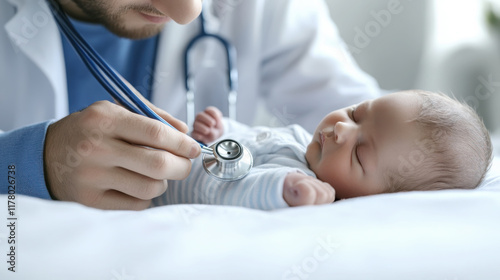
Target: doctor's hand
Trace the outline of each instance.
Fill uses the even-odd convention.
[[[205,111],[198,113],[194,121],[193,126],[192,137],[197,140],[204,143],[210,143],[214,141],[223,135],[224,131],[223,122],[223,116],[221,111],[215,107],[210,106],[205,109]]]
[[[330,184],[323,182],[313,177],[300,173],[289,173],[285,179],[283,189],[283,197],[289,206],[315,205],[332,203],[335,199],[335,190]]]
[[[187,127],[184,123],[172,117],[165,112],[149,104],[157,113],[180,131],[174,129],[158,121],[131,112],[115,104],[105,101],[100,101],[79,112],[74,113],[49,126],[46,137],[44,155],[44,168],[47,187],[53,197],[59,200],[75,201],[88,206],[105,209],[145,209],[150,205],[151,199],[164,193],[167,187],[167,179],[180,180],[186,178],[191,168],[190,158],[196,158],[201,152],[199,144],[185,134]]]

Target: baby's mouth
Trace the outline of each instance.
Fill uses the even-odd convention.
[[[323,150],[323,148],[325,144],[326,139],[333,136],[334,137],[335,137],[334,133],[335,133],[333,128],[326,128],[319,132],[319,140],[320,146]]]
[[[325,140],[325,137],[323,132],[321,132],[323,131],[319,132],[319,140],[321,141],[319,141],[321,149],[323,149],[324,144]]]

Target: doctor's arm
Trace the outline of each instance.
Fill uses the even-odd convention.
[[[0,166],[7,177],[9,185],[3,184],[0,188],[0,194],[5,194],[26,195],[46,199],[50,199],[49,193],[46,187],[43,169],[43,159],[44,141],[47,128],[52,122],[49,121],[32,125],[14,130],[4,132],[0,131]]]
[[[115,104],[104,101],[95,103],[84,110],[72,114],[48,127],[45,144],[44,163],[47,186],[53,197],[60,200],[74,201],[93,207],[107,209],[144,209],[150,205],[151,199],[162,194],[167,188],[167,179],[182,180],[189,174],[191,167],[190,159],[200,155],[200,146],[184,133],[187,129],[186,125],[148,103],[157,113],[180,131],[171,128],[158,121],[130,112]]]

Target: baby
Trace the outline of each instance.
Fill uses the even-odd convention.
[[[201,162],[194,162],[191,174],[185,181],[169,181],[169,187],[165,195],[155,200],[155,204],[191,203],[236,205],[269,210],[283,207],[331,203],[335,200],[384,193],[419,190],[462,189],[472,189],[480,184],[491,162],[492,147],[487,129],[473,109],[445,95],[415,90],[395,93],[332,112],[321,121],[312,136],[299,126],[293,125],[285,128],[249,127],[224,119],[218,109],[210,107],[196,117],[192,134],[193,138],[206,143],[210,143],[221,137],[237,140],[248,148],[254,157],[254,167],[248,176],[238,181],[223,182],[213,178],[204,172]]]

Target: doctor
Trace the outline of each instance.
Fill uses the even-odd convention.
[[[182,73],[182,56],[187,42],[199,32],[199,22],[191,22],[200,12],[202,0],[79,0],[59,1],[79,31],[99,53],[150,101],[154,110],[182,132],[175,131],[157,121],[134,114],[110,102],[107,94],[96,82],[59,32],[45,1],[6,0],[0,2],[0,80],[0,141],[0,167],[5,171],[15,171],[16,193],[51,199],[74,201],[94,207],[108,209],[143,209],[149,206],[151,199],[163,193],[167,187],[166,179],[183,179],[188,175],[191,165],[190,159],[200,154],[199,145],[184,134],[189,128],[181,121],[186,119],[184,80]],[[378,87],[374,80],[359,69],[347,52],[345,46],[329,16],[325,4],[319,0],[304,1],[300,0],[204,0],[204,10],[208,31],[220,34],[234,44],[238,52],[239,90],[237,107],[239,120],[250,125],[255,120],[258,103],[264,104],[282,125],[297,123],[309,130],[329,111],[379,95]],[[227,109],[224,76],[213,68],[223,60],[219,48],[207,42],[192,53],[196,74],[196,109],[201,110],[210,105]],[[9,192],[3,186],[0,193]]]

